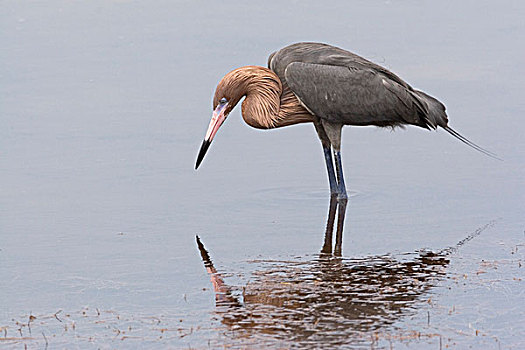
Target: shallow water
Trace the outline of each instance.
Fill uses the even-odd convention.
[[[525,6],[519,2],[404,3],[378,2],[355,3],[279,2],[245,3],[163,2],[151,3],[124,1],[82,3],[62,1],[41,2],[2,2],[0,40],[0,153],[0,345],[9,348],[54,346],[61,348],[191,347],[196,348],[249,347],[314,348],[320,341],[326,347],[367,348],[432,348],[448,347],[521,348],[525,346],[523,299],[525,236],[525,137],[520,122],[525,111],[523,47]],[[322,152],[312,126],[303,125],[271,131],[252,130],[242,122],[237,108],[220,131],[198,172],[193,171],[195,158],[211,115],[211,98],[217,81],[229,70],[247,64],[265,65],[268,54],[288,43],[307,40],[328,42],[349,49],[393,70],[415,87],[438,97],[446,104],[452,127],[505,160],[500,163],[470,149],[442,131],[430,132],[414,128],[392,131],[374,128],[345,128],[343,158],[350,197],[346,213],[341,258],[320,256],[327,220],[329,196]],[[199,235],[213,260],[215,272],[205,270],[194,236]],[[227,292],[217,294],[211,282],[220,280]],[[446,251],[468,237],[473,237],[457,249]]]

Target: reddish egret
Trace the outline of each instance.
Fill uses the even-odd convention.
[[[461,141],[481,152],[493,157],[494,155],[468,140],[447,125],[448,121],[444,105],[433,97],[413,88],[395,74],[384,68],[348,51],[322,43],[295,43],[270,55],[267,68],[256,66],[246,66],[231,71],[218,83],[213,100],[213,115],[196,161],[197,169],[216,133],[231,111],[243,97],[242,116],[246,123],[255,128],[268,129],[309,122],[313,123],[323,147],[331,193],[345,202],[347,197],[341,161],[341,132],[343,125],[391,127],[413,125],[428,129],[442,128]]]

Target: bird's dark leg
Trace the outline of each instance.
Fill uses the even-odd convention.
[[[338,198],[345,201],[348,199],[347,195],[344,178],[340,151],[334,149],[334,154],[336,171],[337,175],[338,185]]]
[[[328,147],[329,148],[323,147],[327,170],[330,188],[330,189],[332,196],[340,194],[339,193],[339,189],[338,184],[336,180],[336,175],[335,175],[333,162],[331,149],[332,148]]]
[[[334,169],[334,164],[332,156],[332,149],[330,141],[320,121],[316,121],[314,124],[320,140],[322,144],[323,148],[326,165],[328,176],[329,181],[330,189],[332,196],[338,194],[339,190]]]
[[[338,184],[338,199],[345,201],[347,200],[347,196],[343,173],[340,150],[341,148],[341,136],[342,124],[330,122],[323,119],[322,118],[321,123],[323,128],[332,146],[334,155],[335,165]]]

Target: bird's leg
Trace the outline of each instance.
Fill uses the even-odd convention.
[[[335,175],[333,162],[331,148],[329,147],[323,147],[327,170],[330,188],[331,194],[332,197],[339,194],[339,190],[337,181],[336,180],[336,175]]]
[[[342,124],[336,123],[321,119],[321,124],[326,136],[331,144],[335,161],[335,165],[337,177],[337,191],[339,200],[347,200],[347,195],[344,180],[340,149],[341,149],[341,138]]]
[[[332,149],[330,141],[320,120],[313,122],[319,137],[322,144],[324,153],[329,182],[330,187],[331,195],[337,195],[339,192],[336,176],[334,170],[334,166],[331,149]]]
[[[334,149],[334,154],[336,171],[337,175],[338,185],[338,199],[345,201],[345,205],[346,205],[347,195],[344,178],[341,158],[341,154],[339,150]]]

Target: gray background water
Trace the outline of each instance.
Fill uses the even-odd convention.
[[[244,125],[238,107],[219,132],[198,173],[192,167],[211,115],[211,98],[218,81],[232,68],[253,64],[265,66],[269,53],[296,41],[322,41],[346,48],[389,68],[412,84],[445,102],[453,128],[505,159],[501,163],[472,150],[442,131],[430,132],[412,127],[394,131],[365,127],[344,129],[343,154],[349,198],[342,255],[349,258],[418,251],[421,247],[436,250],[451,246],[487,223],[494,223],[453,257],[445,280],[435,284],[432,311],[420,305],[409,318],[399,317],[397,326],[421,331],[429,310],[441,317],[441,323],[428,331],[429,339],[390,338],[390,342],[437,349],[439,341],[458,346],[480,344],[491,347],[518,348],[525,345],[523,301],[523,249],[525,224],[525,135],[523,129],[525,78],[525,6],[521,1],[403,2],[301,2],[105,1],[73,2],[67,1],[31,2],[3,1],[0,6],[0,317],[2,343],[18,348],[24,343],[44,346],[43,331],[50,343],[67,347],[164,345],[195,348],[240,344],[223,334],[215,312],[214,294],[195,244],[194,235],[199,234],[228,283],[240,286],[265,267],[249,261],[298,259],[308,263],[321,247],[328,205],[328,186],[321,148],[311,124],[261,132]],[[131,323],[141,324],[131,338],[122,339],[120,331]],[[294,344],[270,335],[264,341],[287,348]],[[31,335],[25,325],[30,314],[36,316]],[[475,274],[488,263],[493,274]],[[98,328],[96,318],[106,315],[105,327]],[[62,323],[50,317],[61,309]],[[260,345],[256,329],[252,346]],[[467,279],[472,274],[489,278]]]

